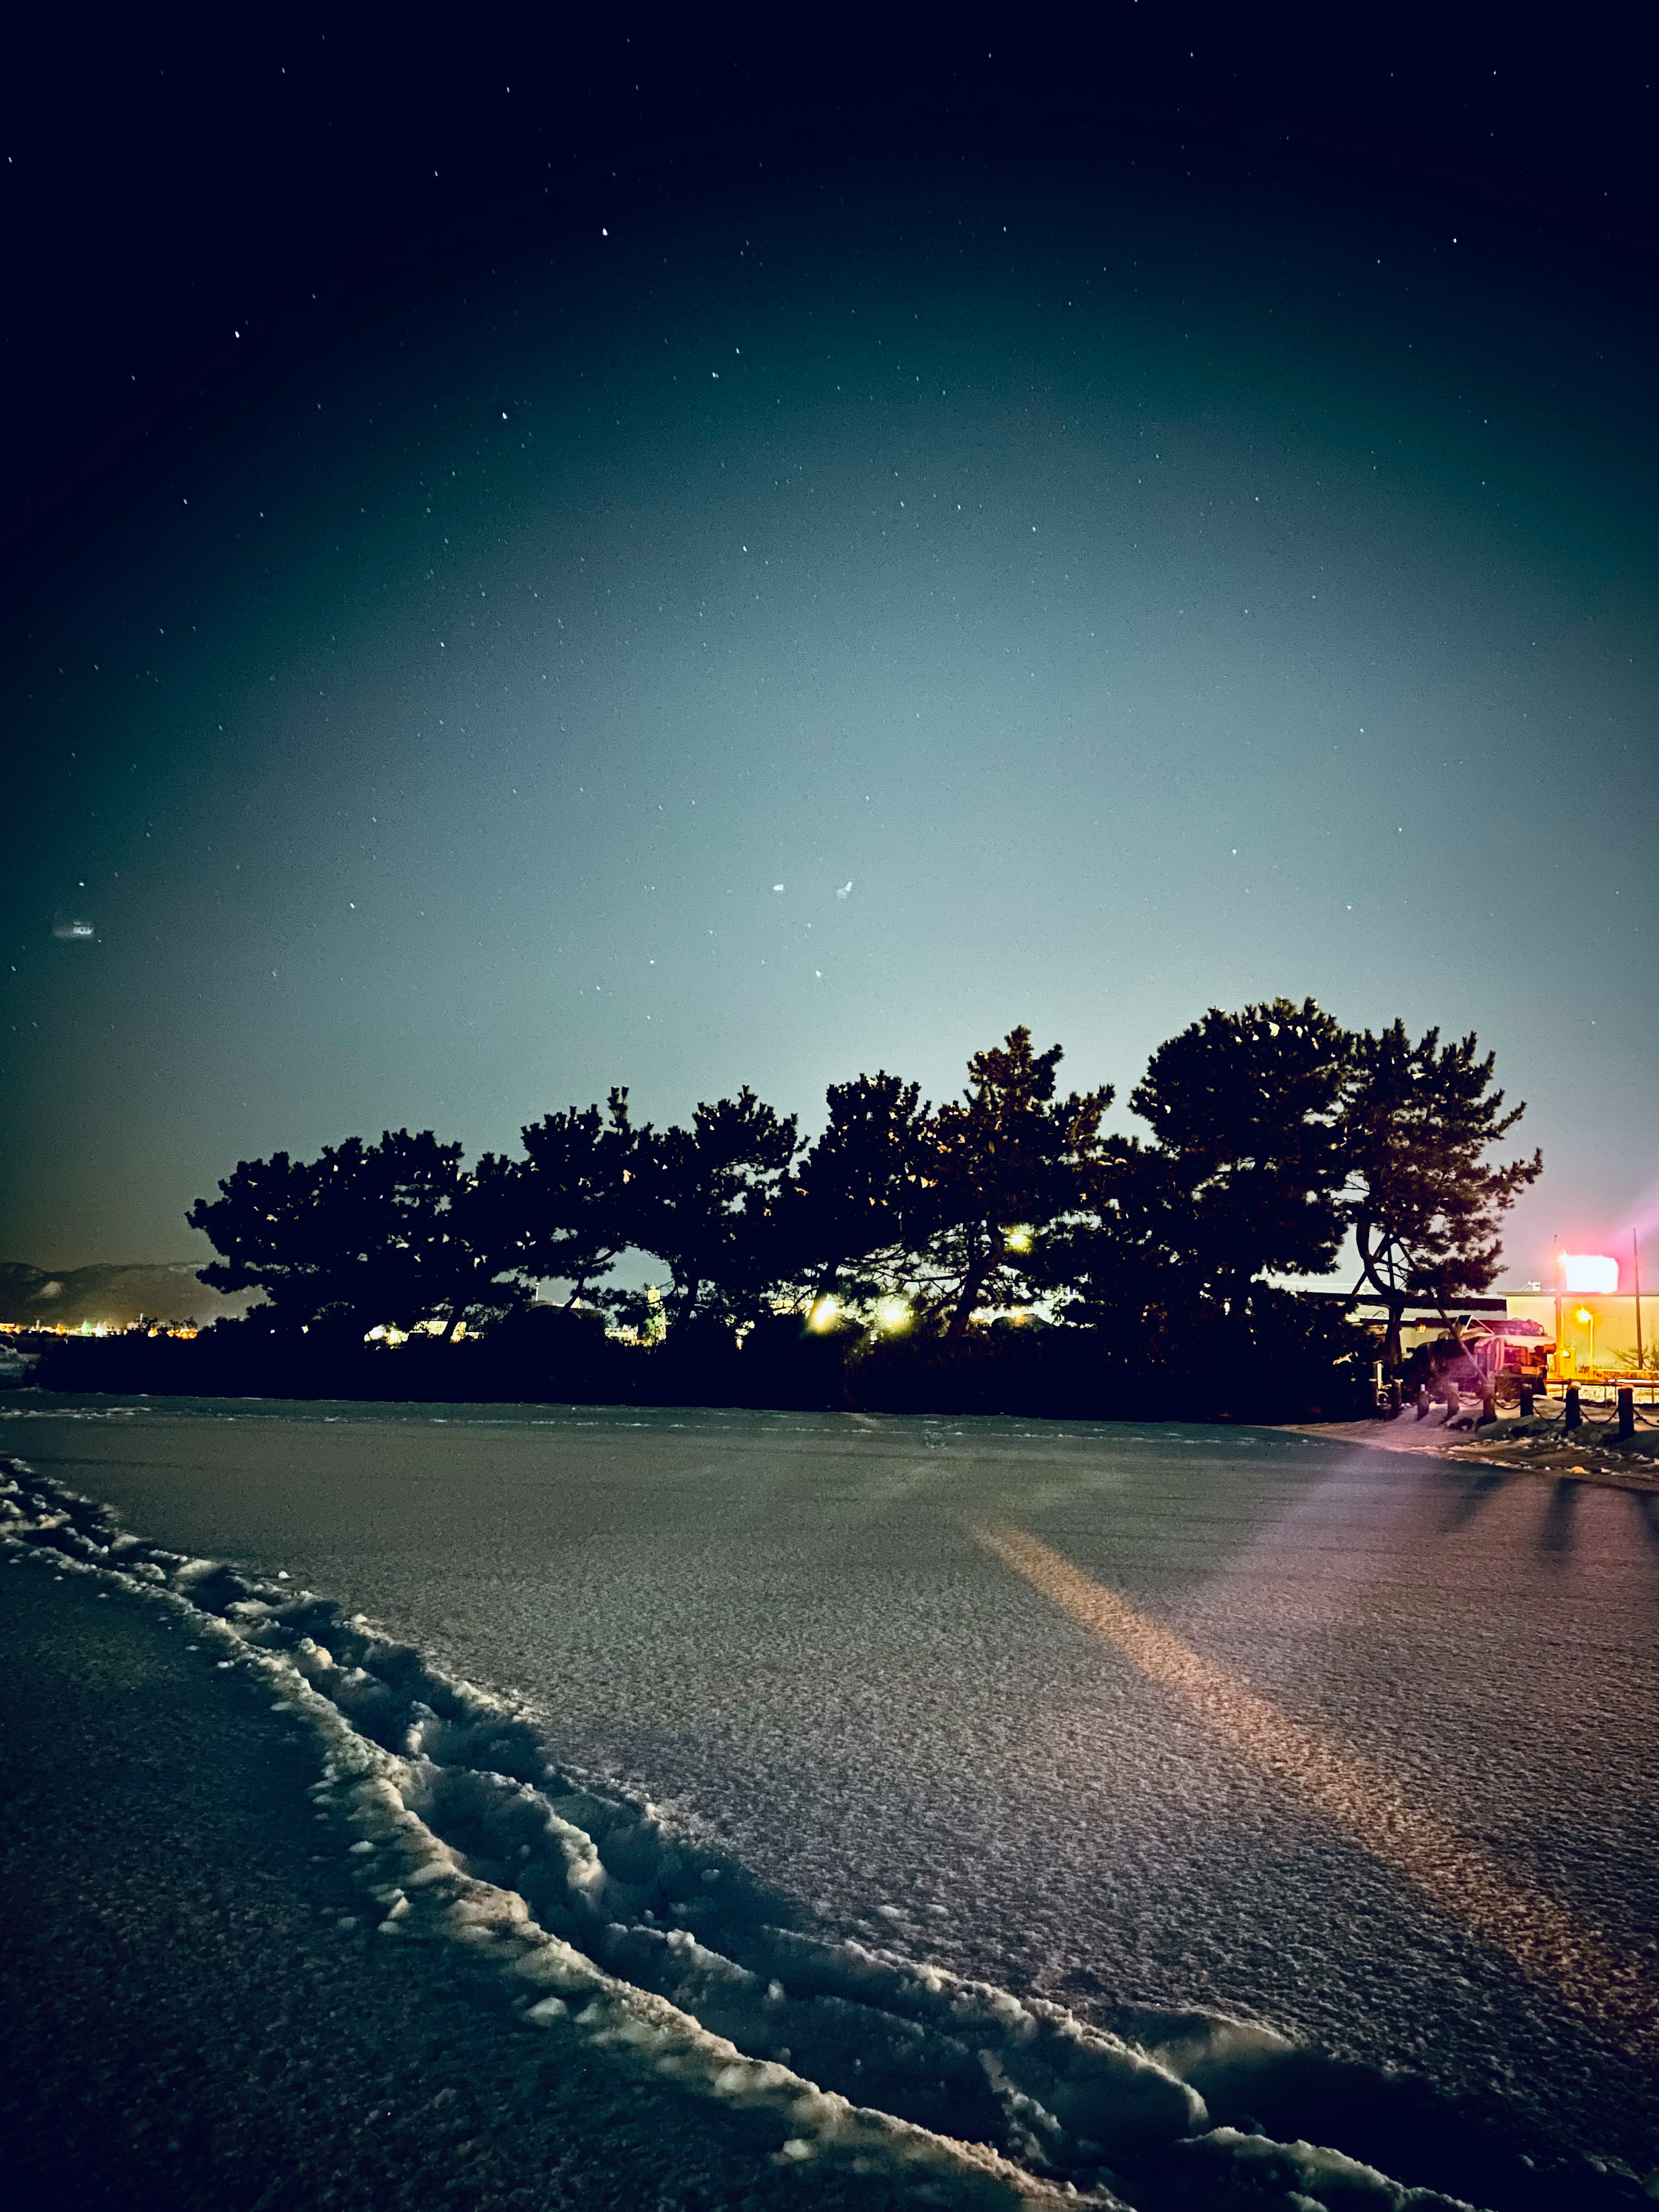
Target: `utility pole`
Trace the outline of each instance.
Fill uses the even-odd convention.
[[[1644,1371],[1641,1306],[1641,1291],[1638,1233],[1633,1228],[1632,1239],[1632,1273],[1636,1312],[1636,1350],[1638,1371]]]

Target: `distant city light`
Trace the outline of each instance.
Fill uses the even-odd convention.
[[[142,1316],[136,1320],[111,1322],[85,1320],[78,1323],[31,1322],[0,1322],[0,1335],[9,1337],[106,1337],[132,1335],[193,1340],[199,1333],[193,1325],[153,1321]]]
[[[1560,1257],[1563,1290],[1571,1294],[1615,1294],[1619,1287],[1619,1263],[1615,1256],[1563,1253]]]

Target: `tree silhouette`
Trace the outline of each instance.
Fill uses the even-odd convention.
[[[781,1117],[750,1091],[697,1106],[688,1127],[635,1127],[623,1089],[526,1126],[521,1160],[486,1154],[469,1170],[458,1145],[404,1129],[327,1148],[316,1158],[245,1161],[186,1217],[217,1249],[200,1279],[222,1290],[263,1290],[264,1326],[358,1340],[377,1322],[407,1328],[509,1316],[529,1302],[528,1279],[558,1279],[617,1318],[679,1333],[757,1321],[781,1288],[809,1306],[837,1293],[854,1304],[902,1286],[924,1320],[956,1340],[979,1315],[1047,1310],[1110,1340],[1116,1369],[1200,1376],[1214,1404],[1236,1405],[1238,1382],[1329,1370],[1339,1354],[1328,1310],[1267,1285],[1272,1274],[1328,1273],[1351,1226],[1366,1285],[1387,1303],[1391,1362],[1408,1300],[1449,1302],[1492,1281],[1503,1214],[1541,1169],[1539,1156],[1488,1166],[1486,1153],[1516,1123],[1472,1036],[1444,1046],[1434,1029],[1413,1044],[1401,1024],[1352,1037],[1314,1003],[1279,999],[1230,1013],[1214,1008],[1155,1052],[1129,1103],[1151,1128],[1148,1141],[1103,1133],[1112,1088],[1058,1095],[1059,1045],[1037,1053],[1024,1026],[969,1059],[963,1097],[930,1109],[915,1085],[882,1071],[829,1087],[827,1126],[801,1157],[794,1117]],[[672,1279],[666,1296],[601,1287],[617,1257],[630,1246],[658,1257]]]
[[[224,1291],[258,1287],[264,1292],[278,1323],[307,1328],[320,1322],[357,1335],[377,1323],[405,1328],[443,1318],[448,1336],[469,1310],[501,1312],[524,1301],[522,1286],[499,1279],[511,1271],[511,1164],[486,1155],[475,1176],[462,1168],[459,1144],[441,1144],[432,1133],[399,1130],[368,1146],[355,1137],[306,1163],[281,1152],[268,1160],[240,1163],[215,1200],[197,1200],[186,1217],[223,1255],[200,1271],[200,1279]]]
[[[629,1185],[641,1141],[649,1142],[650,1130],[636,1131],[630,1123],[626,1088],[611,1088],[604,1114],[597,1104],[548,1115],[521,1130],[526,1158],[519,1178],[518,1252],[526,1272],[536,1279],[568,1281],[573,1306],[586,1295],[591,1284],[605,1274],[629,1242]]]
[[[1105,1137],[1080,1179],[1080,1210],[1044,1239],[1039,1277],[1060,1320],[1103,1331],[1131,1356],[1191,1355],[1213,1330],[1214,1306],[1206,1310],[1203,1277],[1197,1264],[1192,1205],[1169,1155],[1136,1138]]]
[[[963,1101],[945,1103],[926,1126],[916,1226],[927,1232],[916,1258],[913,1291],[924,1311],[945,1317],[947,1337],[960,1338],[978,1309],[1028,1309],[1035,1298],[1041,1246],[1057,1224],[1081,1204],[1085,1171],[1099,1152],[1101,1121],[1114,1095],[1110,1086],[1055,1098],[1055,1071],[1063,1054],[1059,1044],[1034,1054],[1029,1028],[1011,1030],[1002,1045],[972,1054]]]
[[[809,1308],[837,1291],[847,1272],[880,1251],[902,1255],[915,1229],[923,1191],[929,1109],[920,1103],[919,1086],[882,1072],[828,1088],[829,1122],[781,1193],[776,1213],[785,1274],[800,1283]]]
[[[1241,1327],[1247,1320],[1252,1285],[1267,1273],[1319,1273],[1333,1265],[1346,1220],[1340,1198],[1345,1173],[1337,1113],[1349,1055],[1346,1033],[1314,1003],[1279,999],[1230,1014],[1215,1008],[1157,1051],[1129,1100],[1133,1111],[1150,1124],[1167,1170],[1169,1196],[1179,1195],[1188,1217],[1175,1239],[1184,1243],[1206,1289]]]
[[[1522,1189],[1541,1173],[1541,1153],[1492,1168],[1483,1157],[1523,1115],[1524,1104],[1504,1112],[1504,1093],[1491,1090],[1494,1054],[1480,1059],[1474,1034],[1441,1047],[1438,1029],[1431,1029],[1414,1045],[1398,1019],[1378,1035],[1367,1031],[1355,1039],[1342,1111],[1341,1136],[1350,1187],[1346,1213],[1353,1226],[1363,1277],[1388,1308],[1384,1361],[1399,1364],[1401,1316],[1408,1301],[1432,1297],[1442,1310],[1458,1296],[1486,1290],[1498,1269],[1499,1222]]]
[[[524,1164],[504,1157],[485,1152],[472,1172],[459,1176],[441,1208],[442,1235],[435,1255],[431,1287],[438,1292],[435,1312],[445,1316],[444,1340],[449,1341],[462,1322],[499,1321],[526,1308],[532,1301],[531,1287],[520,1279]]]
[[[672,1279],[672,1292],[664,1303],[670,1330],[703,1316],[728,1323],[752,1319],[761,1310],[764,1291],[781,1278],[784,1262],[775,1224],[781,1187],[798,1146],[796,1117],[780,1117],[745,1085],[736,1098],[698,1104],[690,1127],[638,1132],[631,1168],[627,1213],[629,1242],[665,1262]]]

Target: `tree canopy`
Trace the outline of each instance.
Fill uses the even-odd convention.
[[[962,1101],[945,1103],[925,1126],[922,1178],[927,1195],[920,1225],[926,1232],[915,1253],[915,1291],[923,1313],[944,1318],[947,1335],[961,1337],[977,1312],[1020,1310],[1035,1304],[1043,1243],[1057,1224],[1082,1205],[1085,1177],[1099,1151],[1101,1122],[1114,1095],[1110,1086],[1056,1098],[1056,1071],[1063,1052],[1058,1043],[1037,1054],[1024,1025],[1012,1030],[1001,1045],[973,1054]]]
[[[669,1327],[683,1326],[696,1318],[740,1322],[757,1317],[765,1292],[780,1279],[783,1264],[776,1220],[786,1175],[798,1147],[796,1117],[781,1117],[744,1085],[737,1097],[697,1106],[690,1127],[639,1132],[631,1157],[629,1185],[620,1218],[626,1242],[663,1261],[672,1277],[672,1292],[667,1302]]]
[[[1522,1190],[1542,1172],[1541,1152],[1498,1165],[1487,1162],[1486,1154],[1522,1118],[1523,1104],[1504,1110],[1504,1094],[1492,1088],[1494,1054],[1481,1056],[1474,1034],[1443,1046],[1434,1028],[1414,1044],[1398,1019],[1380,1033],[1364,1032],[1352,1040],[1342,1115],[1343,1156],[1349,1187],[1346,1206],[1365,1283],[1384,1301],[1389,1314],[1385,1360],[1398,1361],[1400,1317],[1408,1299],[1433,1298],[1443,1310],[1461,1295],[1485,1291],[1498,1270],[1500,1222]]]
[[[919,1085],[881,1072],[828,1087],[826,1129],[803,1156],[778,1195],[778,1221],[787,1275],[800,1286],[810,1308],[832,1297],[852,1273],[854,1292],[867,1292],[880,1273],[860,1267],[881,1254],[903,1254],[913,1248],[926,1202],[931,1109],[921,1101]]]
[[[1340,1109],[1350,1043],[1340,1026],[1314,1003],[1279,999],[1230,1014],[1214,1008],[1153,1054],[1145,1078],[1131,1094],[1130,1106],[1152,1129],[1165,1173],[1164,1206],[1177,1208],[1191,1264],[1231,1314],[1243,1314],[1254,1284],[1270,1273],[1319,1274],[1331,1267],[1343,1232],[1344,1139]]]
[[[201,1276],[220,1290],[263,1290],[273,1325],[361,1334],[376,1325],[442,1330],[511,1315],[550,1279],[565,1285],[571,1307],[687,1342],[702,1328],[732,1333],[782,1312],[914,1326],[951,1341],[999,1319],[1036,1315],[1128,1342],[1180,1343],[1192,1358],[1248,1358],[1254,1332],[1285,1310],[1275,1278],[1329,1274],[1352,1231],[1364,1291],[1386,1303],[1391,1359],[1408,1300],[1454,1301],[1492,1280],[1503,1216],[1542,1163],[1490,1158],[1524,1109],[1507,1107],[1474,1036],[1444,1045],[1435,1029],[1413,1043],[1399,1021],[1377,1032],[1349,1033],[1311,1000],[1275,999],[1229,1012],[1215,1007],[1157,1050],[1127,1101],[1146,1136],[1107,1130],[1113,1086],[1059,1093],[1060,1045],[1037,1051],[1024,1025],[969,1057],[963,1094],[932,1108],[916,1084],[883,1070],[829,1086],[823,1133],[803,1146],[796,1122],[744,1088],[697,1107],[685,1126],[635,1125],[624,1088],[525,1126],[521,1158],[486,1154],[469,1170],[459,1145],[404,1129],[325,1148],[315,1160],[246,1160],[187,1217],[219,1253]],[[629,1252],[661,1263],[669,1281],[653,1295],[614,1278]]]
[[[280,1152],[268,1160],[240,1163],[215,1200],[197,1200],[185,1218],[207,1235],[222,1257],[199,1271],[203,1280],[223,1291],[261,1289],[278,1323],[308,1329],[318,1323],[348,1331],[388,1324],[405,1330],[437,1318],[450,1334],[468,1311],[501,1313],[526,1301],[530,1292],[514,1273],[511,1164],[486,1154],[471,1174],[462,1165],[462,1146],[441,1143],[432,1132],[386,1131],[376,1146],[353,1138],[305,1163]]]
[[[630,1121],[626,1088],[612,1087],[604,1113],[597,1104],[552,1113],[520,1131],[526,1155],[516,1177],[519,1204],[518,1253],[524,1273],[535,1279],[563,1280],[570,1284],[573,1300],[581,1300],[592,1283],[606,1275],[629,1242],[629,1186],[641,1140],[652,1133],[635,1130]]]

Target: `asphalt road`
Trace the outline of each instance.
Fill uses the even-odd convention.
[[[1275,1431],[687,1412],[70,1405],[15,1399],[0,1419],[0,1448],[117,1508],[143,1534],[346,1598],[458,1673],[531,1696],[562,1759],[617,1780],[729,1850],[806,1925],[1067,2004],[1087,2019],[1133,2028],[1139,2008],[1201,2008],[1257,2021],[1375,2075],[1405,2069],[1470,2108],[1644,2173],[1659,2161],[1651,1994],[1659,1972],[1659,1782],[1652,1756],[1659,1522],[1652,1498],[1331,1445]],[[1329,2082],[1305,2079],[1269,2129],[1332,2139]],[[1399,2172],[1382,2143],[1347,2142]]]

